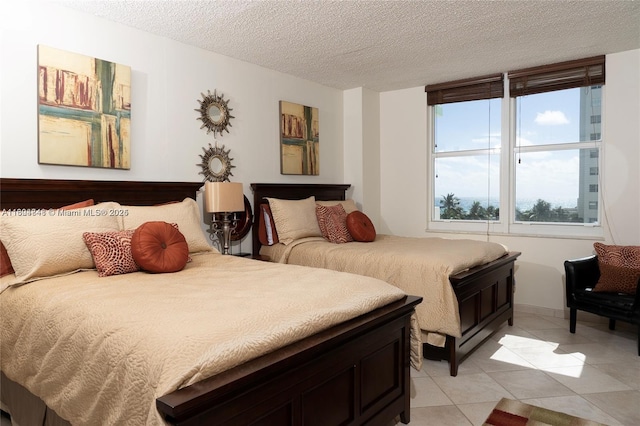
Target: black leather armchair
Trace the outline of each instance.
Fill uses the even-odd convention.
[[[566,276],[566,303],[570,310],[570,332],[575,334],[577,310],[581,310],[609,318],[609,329],[614,330],[616,319],[638,325],[638,353],[640,357],[640,292],[636,291],[635,295],[616,293],[594,292],[592,291],[599,279],[600,273],[597,256],[593,255],[585,258],[564,261]]]

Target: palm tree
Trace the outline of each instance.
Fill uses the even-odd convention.
[[[460,206],[460,201],[453,193],[449,193],[445,196],[443,196],[440,202],[441,212],[441,219],[463,219],[462,209]]]
[[[487,219],[487,212],[485,208],[483,207],[479,201],[474,201],[471,207],[467,216],[468,219],[476,220]]]
[[[494,220],[498,219],[499,217],[499,208],[497,208],[491,205],[489,205],[486,210],[487,219]]]

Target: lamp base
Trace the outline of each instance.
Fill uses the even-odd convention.
[[[220,244],[222,254],[227,255],[231,254],[229,250],[230,248],[230,239],[232,231],[232,227],[236,226],[237,221],[230,218],[232,213],[223,212],[219,214],[222,215],[222,220],[218,220],[215,213],[213,216],[213,219],[211,225],[211,236],[216,235]]]

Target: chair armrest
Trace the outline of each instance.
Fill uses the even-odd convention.
[[[596,255],[593,255],[583,258],[571,260],[566,260],[564,264],[566,275],[566,290],[567,302],[573,299],[573,292],[578,289],[583,289],[589,287],[593,288],[598,281],[600,274],[597,257]]]

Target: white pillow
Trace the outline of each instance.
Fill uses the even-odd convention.
[[[186,198],[181,202],[173,203],[157,206],[122,206],[123,212],[123,230],[135,229],[144,223],[151,221],[162,221],[170,223],[176,223],[180,232],[184,235],[189,247],[189,252],[192,253],[215,250],[208,243],[201,226],[202,221],[198,205],[194,199],[190,198]]]
[[[271,219],[266,209],[262,209],[263,215],[264,224],[265,228],[268,245],[273,245],[274,243],[273,231],[274,227],[272,223],[271,224]]]
[[[315,197],[313,196],[302,200],[287,200],[271,198],[267,198],[270,207],[277,232],[279,241],[286,245],[300,238],[315,236],[322,236],[317,220],[315,209]]]
[[[84,269],[95,269],[93,258],[82,237],[84,232],[106,232],[119,230],[118,212],[120,208],[119,203],[110,202],[72,210],[32,210],[30,215],[13,215],[10,211],[4,212],[0,219],[0,237],[9,255],[16,277],[11,280],[11,284],[23,283],[43,278],[71,273]]]
[[[316,204],[324,206],[333,206],[337,204],[341,204],[347,214],[358,210],[354,200],[352,199],[348,199],[346,200],[340,200],[320,201],[316,201]]]

